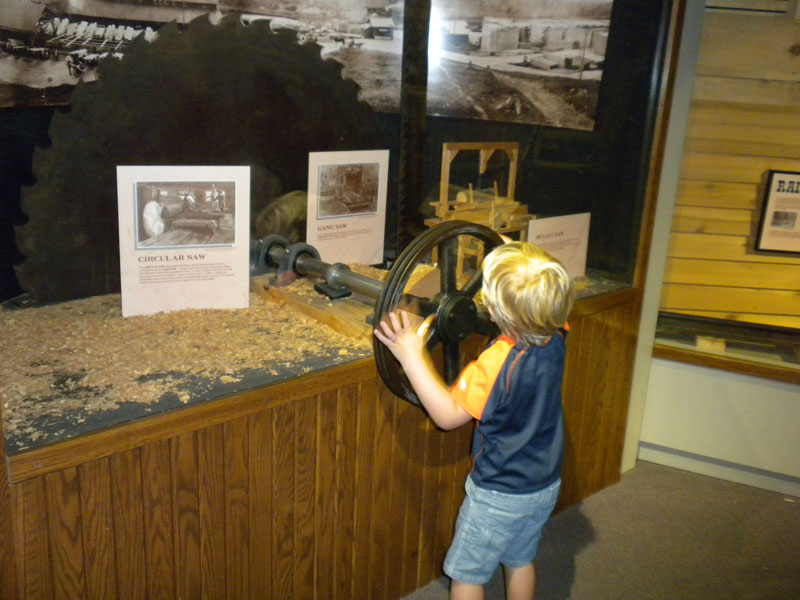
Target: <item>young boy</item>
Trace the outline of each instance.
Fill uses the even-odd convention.
[[[541,248],[525,242],[513,242],[496,248],[483,260],[483,302],[502,333],[462,373],[449,390],[426,357],[423,339],[412,326],[407,312],[391,313],[373,333],[395,355],[432,420],[442,429],[454,429],[475,418],[476,424],[472,448],[473,468],[466,481],[466,496],[457,519],[455,536],[444,563],[445,573],[452,579],[451,598],[459,600],[483,599],[483,586],[501,563],[504,567],[508,600],[532,600],[535,578],[533,563],[542,530],[555,505],[559,491],[563,441],[561,386],[564,364],[564,325],[575,299],[574,284],[562,265]]]

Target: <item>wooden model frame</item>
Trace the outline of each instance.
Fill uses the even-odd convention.
[[[527,207],[514,200],[519,153],[519,144],[515,142],[479,142],[475,143],[443,143],[439,200],[430,204],[435,207],[435,218],[426,219],[425,224],[431,227],[447,220],[462,220],[481,224],[489,227],[501,234],[516,235],[523,241],[527,239],[527,225],[532,216],[528,215]],[[458,154],[467,151],[479,151],[479,174],[484,174],[491,158],[497,152],[504,151],[509,160],[507,195],[504,197],[499,194],[497,182],[494,182],[494,195],[487,198],[485,193],[479,192],[484,198],[477,198],[470,183],[467,192],[458,192],[456,201],[449,200],[451,166]],[[457,277],[461,278],[464,268],[465,257],[473,257],[477,265],[481,263],[483,256],[483,248],[480,242],[475,241],[473,245],[460,244],[458,249],[456,271]]]
[[[519,151],[519,144],[515,142],[482,142],[478,143],[443,143],[439,201],[434,203],[436,218],[425,221],[429,226],[441,221],[458,219],[483,224],[501,233],[511,233],[518,232],[524,237],[527,223],[530,218],[525,207],[514,200]],[[485,173],[490,160],[497,151],[504,151],[509,160],[508,186],[507,197],[500,196],[495,181],[494,188],[494,196],[487,200],[476,199],[471,183],[467,194],[460,192],[455,202],[449,200],[450,174],[452,164],[458,154],[467,151],[479,151],[479,174]]]

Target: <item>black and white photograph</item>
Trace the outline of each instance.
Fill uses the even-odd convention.
[[[137,247],[150,249],[183,246],[219,246],[230,245],[235,242],[235,183],[230,181],[210,182],[140,182],[136,183],[137,229]]]
[[[249,303],[249,268],[250,166],[176,166],[117,166],[117,202],[122,315],[126,317],[191,308],[229,308],[246,307]]]
[[[306,242],[318,250],[323,261],[333,263],[338,262],[371,265],[379,264],[384,247],[389,163],[389,149],[309,153],[307,222],[306,227]]]
[[[365,214],[374,214],[378,207],[378,198],[380,167],[379,163],[363,163],[359,164],[339,164],[323,165],[319,167],[317,214],[317,219],[326,219],[343,216]]]
[[[429,31],[427,108],[428,114],[543,125],[584,130],[594,129],[600,83],[603,73],[613,0],[433,0]]]
[[[796,226],[797,222],[797,213],[789,211],[779,211],[777,210],[773,213],[771,225],[773,228],[793,230]]]
[[[399,106],[403,36],[404,1],[384,0],[234,0],[224,3],[214,0],[187,0],[175,3],[149,0],[128,3],[111,0],[57,0],[47,3],[36,0],[0,0],[0,107],[23,105],[55,105],[68,103],[73,88],[80,81],[94,81],[106,61],[123,60],[129,46],[136,40],[155,42],[163,25],[174,22],[181,31],[193,28],[192,20],[202,17],[215,24],[224,18],[238,18],[243,28],[263,21],[273,32],[286,31],[295,36],[298,44],[318,44],[322,58],[332,58],[343,65],[343,76],[356,82],[361,87],[360,98],[380,112],[398,112]],[[169,54],[152,59],[170,61]]]
[[[767,179],[755,245],[756,251],[771,251],[793,253],[800,253],[800,222],[798,222],[798,213],[800,213],[800,172],[770,170],[767,174]]]

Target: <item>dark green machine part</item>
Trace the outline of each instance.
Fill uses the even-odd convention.
[[[212,26],[204,16],[182,30],[173,24],[163,27],[152,44],[138,38],[129,47],[123,61],[106,61],[99,69],[99,81],[79,84],[73,92],[71,110],[55,112],[49,129],[50,148],[37,148],[32,162],[36,183],[22,192],[22,208],[29,221],[16,229],[17,245],[26,259],[16,270],[21,286],[39,303],[117,292],[120,288],[116,172],[117,165],[245,165],[251,167],[251,217],[281,195],[307,186],[308,153],[314,151],[350,150],[384,147],[371,107],[358,99],[358,84],[342,78],[340,63],[321,59],[318,44],[298,44],[292,32],[272,32],[265,21],[245,26],[233,15]]]

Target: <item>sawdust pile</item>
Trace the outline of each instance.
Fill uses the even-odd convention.
[[[122,318],[119,295],[102,296],[44,307],[0,312],[0,377],[4,425],[7,438],[20,434],[35,440],[38,434],[29,425],[39,416],[65,414],[72,410],[87,412],[113,410],[119,402],[153,403],[167,392],[174,391],[185,404],[191,399],[177,387],[188,376],[199,376],[227,383],[237,381],[238,373],[250,369],[274,370],[289,367],[312,355],[362,357],[370,348],[368,343],[347,337],[298,312],[289,305],[277,305],[251,294],[249,309],[224,310],[186,310],[146,316]]]

